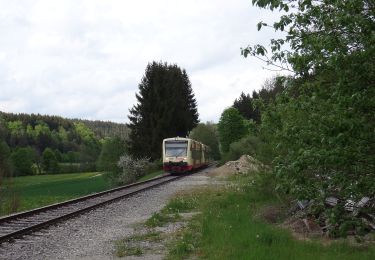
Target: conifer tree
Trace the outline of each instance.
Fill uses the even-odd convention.
[[[144,76],[139,85],[139,92],[136,96],[137,102],[130,110],[129,121],[130,119],[129,127],[131,130],[129,144],[129,150],[132,155],[136,157],[142,157],[146,156],[155,159],[160,158],[161,154],[161,143],[164,138],[176,136],[180,136],[185,137],[191,129],[195,127],[199,121],[196,102],[189,78],[185,70],[181,70],[178,66],[160,62],[152,62],[147,65]]]

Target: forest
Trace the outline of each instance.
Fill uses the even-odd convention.
[[[0,112],[1,148],[4,155],[9,153],[9,169],[4,171],[13,172],[13,176],[44,174],[45,173],[65,173],[74,172],[95,171],[101,165],[100,158],[102,147],[113,139],[126,140],[129,132],[128,127],[124,124],[109,122],[74,119],[68,119],[57,116],[42,115],[36,114],[17,114]]]

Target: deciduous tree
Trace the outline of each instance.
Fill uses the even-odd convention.
[[[246,135],[247,131],[244,123],[244,119],[236,108],[230,107],[232,108],[225,109],[220,118],[218,125],[219,138],[222,152],[228,152],[231,143],[237,141]]]

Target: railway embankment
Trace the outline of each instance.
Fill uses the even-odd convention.
[[[206,185],[208,177],[201,176],[197,175],[189,176],[173,182],[135,194],[130,197],[126,198],[55,225],[11,242],[5,242],[0,245],[0,259],[112,259],[115,254],[115,248],[114,241],[133,235],[140,221],[144,221],[151,217],[153,213],[158,212],[176,192],[187,189],[196,185]]]
[[[290,215],[290,201],[286,198],[282,198],[273,190],[276,184],[273,175],[269,173],[268,169],[253,158],[245,156],[238,161],[230,162],[199,177],[204,179],[204,184],[180,191],[174,195],[164,207],[145,221],[140,222],[133,234],[115,241],[116,251],[117,256],[138,257],[149,259],[156,257],[170,259],[199,258],[210,259],[375,259],[375,236],[371,233],[359,240],[355,237],[350,237],[339,239],[329,239],[321,232],[317,232],[312,222],[306,221],[295,221]]]

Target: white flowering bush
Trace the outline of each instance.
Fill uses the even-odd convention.
[[[118,185],[121,185],[134,182],[139,178],[146,174],[146,168],[148,167],[149,163],[149,158],[144,158],[136,159],[129,155],[124,155],[122,156],[121,156],[117,164],[122,170],[122,171],[117,174],[115,181]]]

